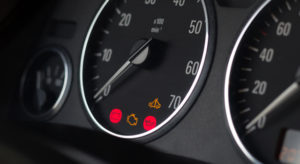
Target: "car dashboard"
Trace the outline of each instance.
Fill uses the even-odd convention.
[[[299,0],[138,0],[62,0],[58,1],[18,0],[3,0],[0,4],[0,46],[2,83],[1,87],[0,114],[2,134],[0,138],[0,160],[4,163],[130,163],[199,163],[226,164],[262,163],[289,164],[300,163],[300,132],[299,115],[297,98],[300,92],[300,72],[298,52],[300,4]]]

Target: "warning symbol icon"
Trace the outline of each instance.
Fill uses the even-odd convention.
[[[138,120],[138,119],[135,114],[131,114],[127,116],[127,120],[126,120],[129,125],[132,126],[137,126]]]
[[[154,101],[148,103],[148,107],[150,108],[159,109],[161,108],[161,104],[159,102],[157,97]]]

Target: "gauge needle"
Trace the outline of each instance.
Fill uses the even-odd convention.
[[[39,89],[41,89],[41,72],[39,71],[37,71],[36,80],[36,87],[37,91]]]
[[[100,97],[104,90],[118,79],[133,65],[139,65],[144,63],[147,58],[149,54],[149,44],[151,43],[152,39],[153,38],[151,38],[146,41],[146,42],[139,46],[140,47],[136,49],[125,63],[116,71],[113,75],[98,92],[94,95],[94,99],[96,99]]]
[[[291,98],[297,93],[300,91],[300,85],[299,87],[300,79],[300,68],[299,68],[296,75],[296,81],[294,82],[286,89],[277,97],[260,113],[246,125],[246,129],[248,129],[252,127],[261,119],[266,116],[270,113],[274,111],[279,106],[283,104],[289,100]]]
[[[46,101],[46,94],[41,88],[42,79],[41,75],[42,76],[40,71],[37,72],[36,83],[36,89],[37,101],[37,105],[38,109],[42,109],[41,108],[44,104]]]

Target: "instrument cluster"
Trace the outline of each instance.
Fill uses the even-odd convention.
[[[300,0],[257,0],[237,1],[221,0],[215,1],[205,0],[114,0],[92,1],[88,3],[78,0],[73,3],[69,0],[55,4],[51,13],[47,15],[47,22],[37,40],[27,53],[28,57],[20,71],[23,75],[19,77],[18,91],[11,106],[20,109],[8,112],[19,120],[32,122],[42,122],[69,125],[86,128],[115,137],[141,143],[169,153],[214,163],[256,163],[293,164],[300,163],[300,117],[298,96],[300,96],[300,66],[298,41],[300,37]]]

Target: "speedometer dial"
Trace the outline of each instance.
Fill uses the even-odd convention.
[[[298,143],[300,142],[300,119],[299,103],[298,99],[300,94],[299,84],[300,74],[300,58],[299,54],[300,49],[298,44],[300,39],[300,2],[297,0],[283,0],[281,1],[266,1],[252,17],[242,32],[234,48],[227,71],[225,89],[226,113],[232,133],[238,145],[246,156],[254,163],[300,163],[300,147]]]
[[[206,3],[202,0],[176,0],[172,1],[158,0],[107,0],[99,10],[91,26],[85,43],[81,60],[80,75],[81,90],[85,107],[93,123],[100,129],[112,135],[123,138],[138,138],[146,136],[167,125],[173,124],[190,106],[204,81],[211,58],[210,45],[211,40],[209,28],[213,29],[208,18],[208,9]]]

